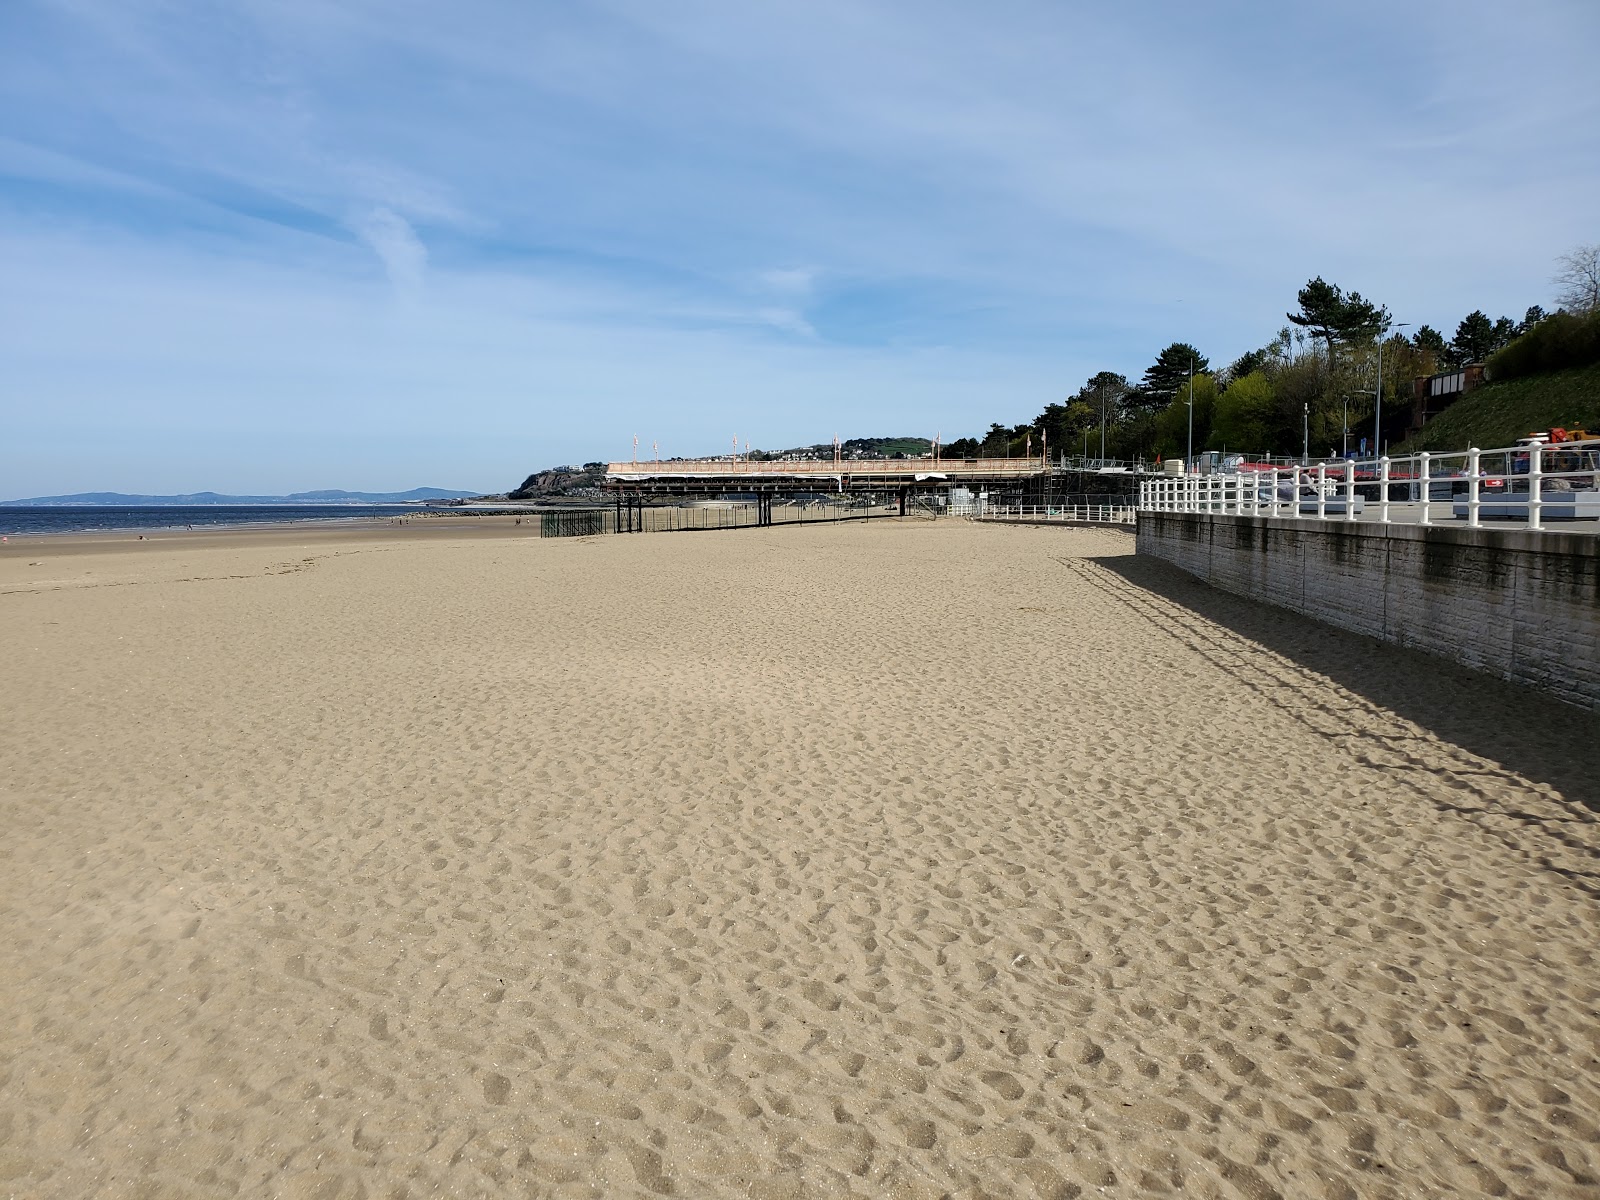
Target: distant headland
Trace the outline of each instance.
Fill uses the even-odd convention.
[[[111,492],[95,492],[0,501],[0,507],[98,506],[115,507],[182,507],[276,505],[343,505],[398,504],[471,498],[483,494],[479,491],[421,487],[402,492],[360,492],[333,489],[273,496],[257,495],[228,495],[208,492],[180,495],[136,495]]]

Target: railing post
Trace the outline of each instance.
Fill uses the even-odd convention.
[[[1345,513],[1345,521],[1350,522],[1356,521],[1355,506],[1355,470],[1353,461],[1347,459],[1345,465],[1345,487],[1344,491]]]
[[[1431,481],[1430,452],[1424,451],[1418,455],[1418,473],[1420,484],[1421,511],[1419,521],[1420,525],[1431,525]]]
[[[1380,519],[1381,523],[1386,525],[1390,523],[1390,506],[1389,489],[1391,462],[1390,458],[1386,455],[1380,458],[1379,463]]]
[[[1467,451],[1468,473],[1468,496],[1467,507],[1469,528],[1480,528],[1480,450],[1474,446]]]
[[[1318,520],[1323,521],[1327,520],[1326,503],[1326,463],[1319,463],[1316,476],[1317,503],[1316,514]]]
[[[1533,530],[1542,530],[1542,473],[1542,444],[1535,443],[1529,447],[1529,478],[1528,529]]]

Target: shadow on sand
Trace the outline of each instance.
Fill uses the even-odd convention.
[[[1090,566],[1091,580],[1200,652],[1219,668],[1219,677],[1253,690],[1326,738],[1339,738],[1358,759],[1389,769],[1439,811],[1462,816],[1586,890],[1600,897],[1600,714],[1566,705],[1530,687],[1503,681],[1419,652],[1405,650],[1271,606],[1214,589],[1167,562],[1146,556],[1122,555],[1077,560]],[[1447,786],[1420,786],[1419,770]],[[1423,742],[1443,745],[1444,754],[1424,753]],[[1518,828],[1529,834],[1525,842],[1513,835]]]

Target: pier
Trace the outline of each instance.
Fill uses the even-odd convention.
[[[806,495],[888,495],[903,517],[914,500],[958,488],[1007,494],[1013,503],[1048,503],[1050,495],[1089,491],[1081,485],[1092,479],[1098,490],[1131,494],[1137,481],[1157,474],[1148,464],[1086,459],[1059,459],[1053,462],[1042,455],[1017,458],[957,458],[756,460],[731,456],[714,459],[609,462],[603,487],[615,495],[619,528],[636,526],[635,512],[651,500],[703,496],[749,495],[758,509],[758,524],[771,524],[773,499]]]

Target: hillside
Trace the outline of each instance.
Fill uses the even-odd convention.
[[[1518,438],[1556,426],[1600,432],[1600,364],[1492,383],[1468,394],[1434,419],[1417,436],[1394,448],[1393,453],[1460,450],[1473,445],[1486,449],[1513,445]]]

